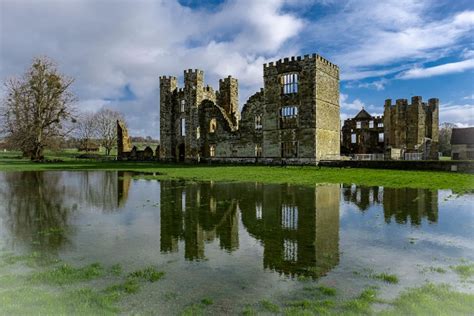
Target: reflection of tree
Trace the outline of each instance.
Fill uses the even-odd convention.
[[[78,172],[52,172],[26,172],[4,173],[2,184],[0,188],[0,196],[2,203],[0,210],[4,209],[7,215],[6,223],[15,239],[25,243],[40,246],[44,248],[58,249],[68,241],[68,235],[72,229],[69,222],[70,213],[79,207],[86,209],[96,208],[101,211],[116,210],[118,201],[117,172],[88,171]]]
[[[15,239],[44,248],[48,248],[55,249],[59,248],[68,241],[68,235],[70,228],[68,225],[68,220],[71,210],[64,201],[67,197],[65,188],[61,180],[61,174],[56,172],[17,172],[13,173],[4,173],[4,184],[0,190],[4,208],[8,217],[6,224]]]
[[[393,217],[397,223],[404,224],[409,222],[413,225],[421,225],[421,221],[423,217],[427,218],[429,222],[437,222],[438,218],[438,192],[425,189],[396,188],[365,187],[352,185],[353,186],[344,186],[343,196],[345,201],[351,202],[358,206],[359,210],[366,211],[372,205],[379,204],[383,204],[385,222],[390,223]]]
[[[323,275],[339,263],[339,203],[340,189],[339,185],[330,185],[311,188],[282,185],[256,185],[254,190],[248,190],[249,196],[239,202],[242,212],[242,221],[250,234],[262,241],[264,248],[264,266],[284,274],[293,275],[303,275],[317,277]]]
[[[173,252],[178,251],[178,240],[184,240],[185,246],[185,258],[189,260],[204,259],[204,244],[218,238],[222,249],[232,251],[238,248],[238,227],[237,204],[235,199],[225,185],[209,183],[186,184],[176,181],[162,181],[161,186],[161,242],[160,246],[162,252]]]

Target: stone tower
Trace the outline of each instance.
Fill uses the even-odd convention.
[[[230,117],[235,118],[238,111],[238,80],[229,76],[227,78],[219,80],[219,92],[217,100],[218,105],[224,109],[228,113]]]
[[[175,96],[177,88],[177,78],[172,76],[161,76],[160,78],[160,157],[164,157],[166,159],[171,159],[176,156],[173,149],[175,146],[174,137],[175,125],[174,119],[175,115],[174,110],[177,106]]]
[[[386,99],[384,107],[384,128],[385,134],[384,136],[385,146],[388,150],[395,149],[400,149],[402,153],[423,153],[422,158],[437,160],[438,156],[439,128],[439,99],[433,98],[428,100],[428,103],[422,101],[421,96],[414,96],[411,100],[411,104],[408,104],[408,99],[397,99],[395,105],[392,105],[391,99]]]
[[[339,68],[319,55],[314,54],[301,57],[291,57],[264,65],[264,85],[265,105],[263,117],[263,157],[272,158],[280,158],[289,162],[293,160],[303,163],[312,163],[327,158],[332,158],[339,155],[340,147]]]

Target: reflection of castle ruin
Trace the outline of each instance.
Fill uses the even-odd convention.
[[[174,182],[161,182],[161,239],[160,246],[162,252],[177,252],[180,241],[184,241],[184,257],[189,260],[205,259],[205,243],[218,239],[221,248],[230,252],[239,247],[239,208],[242,215],[242,223],[251,235],[264,243],[264,267],[289,275],[303,274],[317,277],[327,272],[338,263],[339,221],[339,203],[340,189],[338,184],[313,188],[305,188],[281,185],[206,183],[192,184]]]
[[[251,235],[262,241],[264,248],[264,266],[287,275],[305,275],[317,277],[326,273],[339,263],[339,203],[340,189],[339,185],[328,185],[311,188],[282,185],[259,185],[254,189],[255,199],[250,198],[244,199],[239,204],[242,210],[242,220]]]
[[[160,248],[162,252],[178,252],[178,242],[184,239],[185,253],[185,258],[189,260],[205,259],[205,243],[219,239],[220,247],[228,251],[232,251],[238,248],[238,221],[237,204],[225,185],[215,185],[211,183],[187,184],[174,182],[161,182],[161,235]]]
[[[343,195],[345,201],[349,201],[355,204],[362,211],[366,211],[370,206],[382,203],[383,207],[385,222],[390,223],[394,219],[396,223],[403,224],[410,222],[413,225],[420,225],[424,216],[431,223],[437,222],[438,218],[438,192],[426,189],[398,188],[367,187],[353,185],[349,186],[344,186]]]

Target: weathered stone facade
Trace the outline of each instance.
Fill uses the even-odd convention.
[[[384,122],[385,134],[384,139],[387,152],[400,150],[402,155],[406,153],[418,153],[422,154],[422,159],[427,160],[438,160],[439,128],[439,99],[433,98],[428,100],[428,103],[422,101],[421,96],[413,96],[409,105],[407,99],[400,99],[396,100],[396,104],[393,106],[390,98],[385,101],[384,112]]]
[[[474,127],[468,128],[453,128],[451,138],[451,156],[453,160],[474,160]]]
[[[143,150],[138,150],[136,146],[132,146],[130,137],[128,135],[128,131],[123,121],[117,120],[117,160],[126,160],[147,161],[154,160],[158,158],[154,156],[153,150],[148,146]]]
[[[160,159],[172,161],[195,161],[206,160],[236,162],[249,162],[313,164],[322,159],[339,156],[340,149],[339,98],[339,68],[317,54],[300,57],[291,57],[264,65],[264,88],[249,98],[240,114],[238,110],[238,80],[229,76],[219,81],[219,92],[204,84],[204,73],[200,70],[188,70],[184,72],[184,88],[178,88],[176,77],[160,76]]]
[[[362,154],[384,154],[384,131],[383,116],[373,116],[363,109],[353,118],[345,120],[342,129],[342,139],[341,154],[345,155]]]

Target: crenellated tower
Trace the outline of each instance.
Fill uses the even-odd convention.
[[[172,150],[175,145],[174,141],[175,125],[174,123],[175,119],[174,110],[177,106],[175,97],[177,92],[177,78],[172,76],[162,76],[159,78],[160,82],[160,157],[167,159],[173,159],[176,153]]]
[[[238,80],[229,76],[226,78],[219,80],[219,91],[217,101],[218,105],[224,109],[228,115],[232,118],[236,118],[238,114]]]

